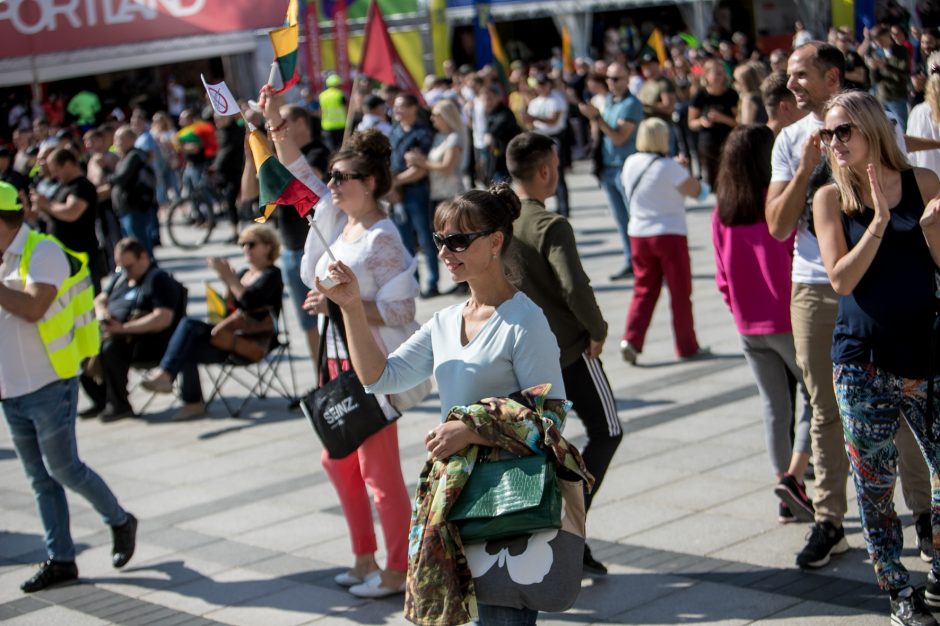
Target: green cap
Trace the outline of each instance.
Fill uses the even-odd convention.
[[[17,189],[12,185],[4,182],[0,182],[0,211],[17,211],[22,209],[22,206],[19,201],[19,194]]]

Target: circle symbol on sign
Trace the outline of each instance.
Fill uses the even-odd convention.
[[[211,87],[207,86],[208,92],[213,101],[213,106],[219,113],[223,115],[227,113],[229,107],[227,99],[221,89]]]

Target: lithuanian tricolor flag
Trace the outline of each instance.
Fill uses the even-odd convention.
[[[266,141],[258,130],[252,130],[249,136],[249,143],[258,177],[259,185],[259,205],[262,209],[262,215],[254,221],[264,223],[278,205],[292,205],[301,217],[306,217],[320,199],[313,191],[298,180],[288,171],[269,150]]]
[[[273,30],[269,34],[275,57],[274,69],[272,67],[272,77],[276,71],[278,75],[272,83],[277,88],[277,93],[281,93],[291,87],[299,81],[298,47],[299,41],[298,8],[297,0],[290,0],[283,27]]]

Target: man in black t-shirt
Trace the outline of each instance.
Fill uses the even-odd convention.
[[[183,308],[184,288],[173,277],[152,263],[150,255],[143,245],[135,239],[125,237],[116,244],[114,256],[118,271],[113,277],[107,289],[95,298],[96,315],[101,321],[103,339],[100,357],[102,382],[97,382],[89,376],[82,376],[83,387],[93,402],[93,407],[81,413],[82,418],[97,415],[106,422],[134,415],[128,399],[127,386],[128,372],[132,363],[156,364],[161,359],[176,325],[185,312]]]
[[[50,176],[61,183],[52,199],[35,192],[30,197],[34,209],[39,211],[46,226],[46,232],[56,237],[66,247],[74,251],[86,253],[89,258],[89,267],[95,292],[100,291],[100,282],[105,272],[96,231],[97,201],[97,192],[95,187],[84,175],[75,154],[67,148],[60,148],[53,151],[46,160]]]

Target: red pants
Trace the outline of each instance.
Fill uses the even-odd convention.
[[[665,278],[670,295],[676,354],[681,357],[692,356],[699,348],[694,329],[691,298],[692,282],[687,237],[680,235],[659,235],[648,237],[630,237],[634,276],[634,292],[627,319],[624,337],[638,352],[642,352],[646,334]]]
[[[387,556],[386,569],[404,572],[407,568],[408,535],[411,515],[411,501],[402,475],[397,435],[397,425],[392,423],[370,437],[353,453],[342,459],[330,459],[325,449],[321,455],[321,461],[339,497],[350,532],[353,552],[356,556],[373,553],[378,550],[367,486],[371,490],[382,527]],[[329,358],[328,367],[331,378],[338,373],[337,361]],[[343,360],[342,370],[348,369],[348,361]]]

